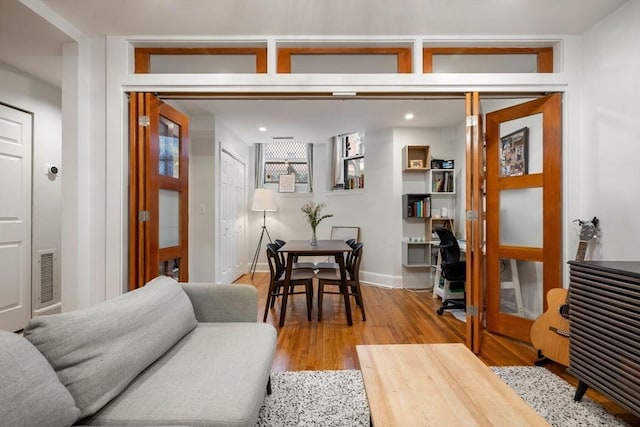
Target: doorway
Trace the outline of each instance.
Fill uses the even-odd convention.
[[[465,211],[469,211],[476,210],[479,214],[479,218],[484,218],[484,200],[487,200],[486,209],[500,208],[500,204],[489,203],[488,187],[485,186],[481,179],[474,185],[474,188],[478,188],[479,196],[476,200],[482,200],[482,203],[471,209],[467,207],[459,213],[461,221],[458,223],[464,224]],[[488,97],[481,102],[489,112],[506,108],[505,105],[512,109],[514,104],[522,103],[523,98],[520,98],[525,95],[519,94],[517,99],[508,99],[512,98],[507,94],[501,98],[494,96],[492,97]],[[478,157],[475,159],[480,159],[476,171],[481,171],[472,176],[475,179],[479,177],[484,179],[485,175],[485,165],[488,168],[493,164],[488,162],[485,164],[485,151],[482,140],[483,131],[482,130],[482,124],[485,120],[479,119],[480,130],[475,133],[479,145],[476,149],[476,152],[482,157]],[[490,308],[491,304],[484,297],[484,293],[476,293],[475,295],[476,301],[470,305],[477,307],[479,312],[478,317],[478,326],[474,333],[476,338],[481,339],[484,319],[482,315],[484,312],[485,307]],[[234,246],[229,244],[233,241],[239,242],[231,236],[236,232],[234,227],[232,226],[231,217],[229,215],[222,230],[218,230],[218,235],[214,239],[225,242],[219,246],[226,248],[230,248]],[[475,279],[478,286],[482,286],[483,292],[484,292],[486,286],[487,296],[492,295],[491,293],[490,284],[495,282],[493,281],[488,281],[488,285],[485,286],[483,269],[485,265],[485,258],[483,254],[477,258],[480,263],[480,269],[481,274],[477,274],[475,277],[482,279]],[[236,268],[243,270],[243,265],[237,266],[232,259],[234,257],[224,258],[223,267],[225,276],[230,278],[236,274],[237,274]],[[436,106],[432,109],[437,111],[439,102],[443,100],[429,99],[429,94],[408,94],[405,98],[416,100],[423,103],[427,103]],[[509,330],[497,332],[515,336],[525,341],[528,341],[528,328],[524,322],[522,325],[518,327],[517,333]],[[237,108],[246,113],[246,108],[236,106],[238,103],[231,99],[227,99],[220,101],[225,103],[223,108],[228,112]],[[480,221],[481,225],[478,229],[484,233],[486,227],[486,248],[491,245],[490,239],[494,238],[490,231],[490,225],[485,225],[484,221]],[[258,95],[251,95],[252,100],[247,100],[245,95],[242,100],[246,102],[263,103],[267,104],[267,100],[269,100],[269,95],[262,98]],[[386,102],[390,104],[401,101],[403,97],[396,95],[386,100],[384,96],[376,95],[376,100]],[[237,206],[237,202],[229,199],[220,200],[221,205],[223,204],[228,207],[220,214],[222,215],[226,215],[227,210],[231,207]],[[181,106],[185,106],[192,102],[197,102],[199,105],[200,111],[202,111],[202,100],[193,101],[189,100],[180,100],[172,97],[173,100]],[[299,103],[296,103],[297,99],[293,97],[282,96],[278,101],[281,102],[290,103],[300,109]],[[233,173],[233,159],[226,158],[225,162],[229,178]],[[235,246],[232,253],[238,253],[241,259],[245,259],[247,258],[246,254],[242,255],[241,251],[237,252],[239,247],[244,243],[244,238],[239,238],[241,244]],[[560,179],[558,179],[554,182],[558,189],[557,195],[561,194],[560,188],[562,183]],[[555,236],[556,242],[561,242],[560,228],[556,228],[557,232]],[[486,320],[488,324],[492,324],[490,319],[495,315],[491,312],[487,312]],[[463,123],[465,119],[460,113],[456,119],[458,123]],[[517,255],[521,258],[515,263],[519,266],[524,260],[522,255]],[[538,94],[530,94],[532,95],[523,99],[527,100],[538,97]],[[361,113],[362,108],[351,109],[355,112]],[[357,101],[361,103],[366,103],[368,99],[361,99]],[[544,286],[554,286],[546,283],[550,283],[545,278]],[[562,217],[558,215],[555,220],[559,223]],[[402,108],[396,105],[396,111],[403,111]],[[477,112],[478,117],[485,117],[483,113]],[[507,280],[498,280],[494,283],[503,283]],[[503,133],[499,133],[498,139],[506,135]],[[221,182],[220,192],[224,191],[222,186],[225,185]],[[460,94],[456,99],[461,100],[463,94]],[[509,293],[498,290],[498,294]],[[556,260],[557,264],[561,266],[561,261]],[[161,94],[161,96],[167,95],[171,98],[171,94]],[[322,100],[318,99],[312,102],[322,102]],[[555,228],[551,227],[549,230],[550,233]],[[332,102],[336,102],[340,100],[333,99]],[[558,123],[562,122],[558,117],[557,122]],[[266,108],[274,109],[271,105]],[[560,109],[555,113],[561,114]],[[487,189],[487,193],[483,192],[486,187]],[[459,206],[464,206],[464,203],[460,203]],[[491,113],[487,113],[487,119]],[[491,217],[487,212],[487,218]],[[499,269],[501,264],[497,263]],[[500,103],[500,108],[496,107]],[[558,139],[558,144],[560,144],[560,139]],[[548,220],[546,224],[551,224]],[[220,251],[220,256],[222,256],[222,251]],[[526,180],[531,178],[522,178]],[[543,291],[538,293],[542,295]],[[480,94],[480,98],[482,98],[482,94]],[[215,119],[219,119],[217,115]],[[462,140],[460,140],[460,144],[462,144]],[[487,178],[490,174],[486,174]],[[246,190],[238,190],[242,191],[246,192]],[[510,319],[505,322],[510,322]],[[352,127],[350,131],[354,130]],[[270,96],[274,96],[272,93]],[[483,237],[481,240],[485,240]]]

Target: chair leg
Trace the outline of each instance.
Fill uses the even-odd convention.
[[[324,292],[323,291],[324,287],[323,283],[320,279],[318,282],[318,321],[322,321],[322,314],[323,296]]]
[[[311,281],[309,281],[309,283],[305,285],[306,289],[307,307],[308,321],[311,321],[312,304],[313,298],[313,285]]]
[[[361,290],[360,284],[358,282],[356,285],[352,286],[352,292],[354,295],[356,302],[356,303],[360,308],[362,315],[362,320],[366,322],[366,318],[364,306]]]
[[[271,284],[270,285],[268,292],[267,299],[265,304],[265,308],[263,318],[263,322],[266,322],[268,314],[268,310],[270,306],[273,308],[275,299],[274,292],[275,294],[275,288],[274,290]]]

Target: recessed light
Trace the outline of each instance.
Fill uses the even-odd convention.
[[[266,130],[266,127],[262,126],[257,129],[261,132],[266,132],[267,128]]]
[[[406,113],[404,117],[406,120],[410,120],[414,118],[414,114],[412,113]]]

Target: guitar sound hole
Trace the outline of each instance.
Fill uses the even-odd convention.
[[[569,320],[570,310],[569,304],[564,304],[559,307],[559,312],[562,317]]]

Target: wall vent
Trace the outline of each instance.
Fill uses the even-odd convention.
[[[56,249],[45,250],[37,251],[37,265],[33,282],[34,286],[33,293],[33,311],[49,305],[59,302],[59,283],[57,257]]]
[[[53,301],[54,295],[54,280],[53,276],[54,262],[54,255],[51,251],[50,253],[40,254],[40,302],[44,304]]]

